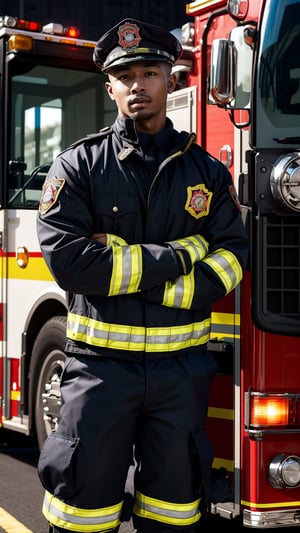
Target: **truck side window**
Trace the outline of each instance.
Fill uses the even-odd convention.
[[[12,65],[11,86],[11,128],[9,152],[8,185],[8,206],[31,209],[38,206],[42,185],[50,165],[59,152],[66,148],[76,140],[98,131],[105,125],[105,119],[111,123],[111,107],[101,83],[100,77],[98,73],[48,65],[33,65],[22,62],[17,63]]]

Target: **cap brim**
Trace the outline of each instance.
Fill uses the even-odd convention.
[[[107,73],[111,70],[120,66],[126,65],[132,63],[148,61],[157,62],[166,62],[170,64],[171,65],[173,65],[173,63],[170,59],[166,57],[153,54],[148,54],[146,55],[139,55],[128,57],[124,57],[117,59],[110,64],[102,68],[102,72]]]

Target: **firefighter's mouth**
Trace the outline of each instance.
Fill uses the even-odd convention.
[[[151,102],[151,98],[146,96],[142,96],[140,97],[136,97],[130,100],[129,101],[129,106],[137,106],[146,104]]]

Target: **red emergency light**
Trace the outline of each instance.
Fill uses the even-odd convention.
[[[71,26],[72,27],[65,28],[65,36],[73,38],[78,38],[79,36],[79,29],[77,27]]]
[[[41,27],[42,26],[38,23],[34,21],[29,21],[21,19],[19,19],[18,18],[16,27],[19,29],[22,29],[32,31],[40,31]]]
[[[289,399],[286,397],[268,395],[264,397],[260,395],[258,396],[253,396],[252,398],[250,416],[251,425],[257,426],[266,425],[287,425],[289,422]]]

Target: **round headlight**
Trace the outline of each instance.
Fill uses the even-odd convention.
[[[271,189],[274,199],[286,209],[289,209],[300,213],[300,153],[296,152],[297,153],[292,153],[281,156],[276,162],[272,170],[270,178],[270,183]]]
[[[269,465],[269,481],[271,485],[275,488],[297,488],[300,484],[300,459],[298,456],[292,455],[279,454],[273,458]]]

